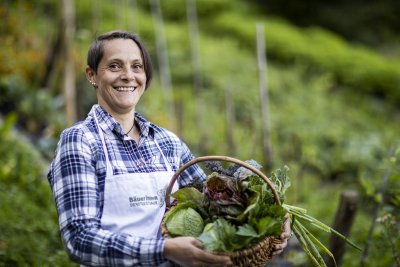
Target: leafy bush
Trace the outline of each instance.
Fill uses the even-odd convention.
[[[42,160],[40,155],[32,145],[26,140],[12,130],[16,117],[11,113],[0,126],[0,150],[7,153],[0,153],[0,203],[0,257],[0,266],[71,266],[67,256],[63,250],[57,223],[57,217],[50,189],[45,178],[46,163]]]
[[[331,72],[337,83],[351,86],[354,90],[367,92],[383,96],[388,100],[396,103],[400,103],[400,63],[389,60],[372,51],[362,47],[352,46],[348,44],[339,37],[320,28],[313,28],[303,29],[292,26],[279,19],[255,17],[249,18],[245,15],[238,13],[224,13],[216,18],[212,23],[215,26],[210,28],[216,35],[222,32],[226,35],[230,35],[237,39],[241,40],[244,46],[250,49],[255,49],[256,32],[255,25],[262,22],[265,26],[265,36],[268,54],[272,59],[289,62],[289,63],[300,62],[317,70],[321,70]],[[242,23],[235,23],[238,21]]]
[[[186,21],[187,15],[187,0],[170,0],[168,1],[159,1],[162,12],[162,15],[165,20],[182,21]],[[198,16],[204,18],[212,17],[228,9],[232,6],[232,1],[228,0],[216,0],[212,1],[204,0],[193,0],[196,6]],[[151,8],[151,1],[138,1],[138,6],[145,10],[149,11]]]
[[[365,209],[371,216],[367,219],[370,223],[370,227],[364,241],[366,248],[362,258],[364,262],[374,262],[379,260],[383,266],[400,266],[400,169],[400,147],[398,143],[392,145],[388,156],[376,165],[374,169],[366,168],[360,178],[360,182],[365,203]]]

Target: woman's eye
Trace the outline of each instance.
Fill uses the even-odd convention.
[[[134,64],[133,67],[134,72],[143,72],[143,68],[144,69],[142,64]]]
[[[112,71],[116,71],[120,69],[119,65],[117,64],[110,64],[108,68]]]

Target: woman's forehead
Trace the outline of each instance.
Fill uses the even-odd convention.
[[[139,47],[133,40],[129,39],[113,39],[104,43],[103,50],[103,58],[114,58],[114,57],[122,59],[142,59],[141,52]]]

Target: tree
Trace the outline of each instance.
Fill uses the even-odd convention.
[[[62,0],[62,18],[64,46],[64,57],[65,61],[64,66],[64,72],[63,89],[65,100],[65,104],[67,120],[68,125],[72,124],[76,121],[77,117],[76,101],[75,76],[74,64],[73,59],[72,50],[75,31],[75,17],[74,0]]]

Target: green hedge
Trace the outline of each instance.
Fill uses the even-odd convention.
[[[207,25],[215,25],[209,28],[214,34],[231,36],[240,41],[244,47],[255,51],[256,43],[256,23],[262,23],[265,27],[266,49],[269,57],[274,60],[287,63],[300,62],[317,71],[326,71],[332,73],[338,83],[350,86],[352,90],[380,95],[395,103],[400,103],[400,62],[392,61],[373,51],[366,48],[349,44],[339,37],[320,28],[308,28],[304,29],[293,26],[281,20],[272,18],[261,18],[244,16],[239,13],[223,13]]]
[[[186,23],[187,15],[187,0],[171,0],[165,1],[159,0],[161,9],[164,20],[171,20],[180,21]],[[215,0],[211,1],[207,0],[194,0],[196,8],[198,17],[207,18],[215,16],[220,13],[227,10],[232,6],[233,2],[232,0]],[[150,13],[151,7],[151,1],[138,1],[137,3],[139,8]]]
[[[62,247],[56,212],[49,185],[45,177],[47,165],[33,146],[21,135],[12,130],[16,116],[11,114],[7,116],[4,122],[0,122],[0,151],[4,152],[0,154],[0,247],[0,266],[71,266],[67,256]]]

